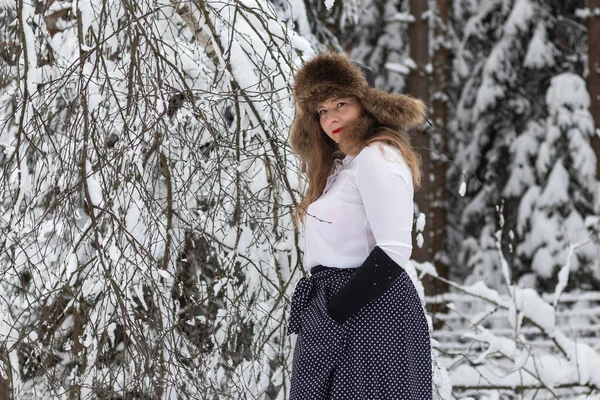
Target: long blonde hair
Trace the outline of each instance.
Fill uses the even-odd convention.
[[[310,114],[297,113],[293,124],[303,124],[303,130],[293,129],[290,138],[291,149],[300,157],[302,172],[306,173],[308,185],[305,195],[296,208],[294,214],[296,221],[304,223],[308,207],[322,195],[328,176],[333,172],[335,160],[341,158],[346,154],[356,156],[363,148],[376,141],[384,142],[398,149],[412,173],[413,183],[415,191],[421,187],[421,156],[411,147],[409,135],[405,132],[380,125],[363,107],[363,113],[351,127],[345,127],[344,135],[340,137],[339,145],[329,138],[321,128],[316,111]]]

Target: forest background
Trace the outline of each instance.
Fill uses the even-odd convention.
[[[406,267],[426,305],[433,341],[435,399],[600,399],[600,11],[600,0],[242,0],[234,1],[0,0],[0,399],[287,399],[294,337],[286,334],[289,303],[295,284],[304,274],[299,231],[291,215],[305,185],[286,138],[294,113],[290,90],[294,70],[318,51],[344,51],[374,71],[377,87],[392,93],[411,93],[429,104],[431,124],[412,133],[413,144],[423,158],[424,186],[416,195],[413,260]]]

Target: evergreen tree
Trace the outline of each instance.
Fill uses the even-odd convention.
[[[522,240],[515,249],[519,257],[530,262],[531,269],[544,285],[557,283],[559,268],[568,263],[572,272],[570,287],[588,290],[600,288],[600,263],[598,243],[591,240],[598,210],[596,193],[598,186],[595,176],[596,157],[589,143],[594,130],[594,123],[589,110],[590,101],[585,82],[581,76],[571,73],[564,73],[553,77],[546,94],[548,116],[543,127],[534,125],[516,140],[511,150],[514,158],[512,173],[504,192],[508,196],[522,194],[517,225],[517,233]]]
[[[451,247],[453,264],[465,267],[454,271],[456,277],[467,277],[467,284],[484,279],[489,286],[501,289],[504,285],[496,242],[500,239],[503,253],[513,268],[513,279],[525,285],[532,285],[542,290],[550,290],[556,282],[556,268],[567,260],[558,256],[557,249],[549,252],[556,256],[550,267],[548,257],[543,261],[544,251],[540,252],[536,262],[532,259],[540,247],[548,246],[525,222],[531,220],[533,208],[526,206],[533,195],[525,192],[535,185],[545,187],[548,177],[541,162],[535,163],[536,159],[550,158],[549,170],[560,157],[549,157],[550,148],[541,146],[542,138],[557,127],[553,115],[557,105],[548,103],[552,97],[546,96],[554,76],[569,72],[581,76],[584,59],[572,55],[580,54],[582,33],[575,16],[576,4],[569,7],[527,0],[507,1],[498,0],[480,3],[459,2],[455,5],[454,18],[466,18],[465,22],[455,22],[460,40],[454,65],[454,87],[458,96],[452,130],[451,150],[457,165],[451,172],[450,188],[457,187],[466,180],[467,187],[465,197],[455,195],[450,206],[452,223],[456,227],[451,242],[462,244]],[[595,213],[593,188],[596,184],[586,172],[563,161],[554,176],[571,167],[571,173],[562,173],[562,178],[576,179],[580,184],[569,184],[564,212],[576,208],[582,221]],[[570,137],[585,154],[589,154],[589,136],[587,128],[580,128],[581,134]],[[593,268],[586,258],[596,251],[594,243],[588,248],[581,248],[575,254],[580,261],[572,263],[574,269],[583,264]],[[582,107],[585,102],[585,89],[576,91],[578,98],[570,106]],[[581,278],[572,280],[572,286],[578,286],[595,274],[582,272]],[[566,238],[557,242],[562,255],[568,248]],[[573,220],[571,226],[581,234],[580,225]],[[562,226],[561,220],[555,220],[555,227]],[[593,279],[590,283],[595,288],[599,281]],[[552,141],[551,147],[557,147],[559,142]],[[588,185],[588,190],[576,189]]]
[[[343,46],[354,60],[361,62],[373,71],[376,87],[390,93],[401,93],[406,91],[406,79],[413,64],[409,57],[408,51],[407,28],[412,18],[407,8],[407,2],[402,0],[379,0],[377,1],[366,1],[361,4],[361,14],[359,22],[341,39]]]

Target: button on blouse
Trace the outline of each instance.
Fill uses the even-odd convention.
[[[323,194],[308,207],[303,228],[304,267],[309,269],[317,265],[341,268],[355,268],[361,265],[376,245],[383,249],[399,266],[404,266],[408,261],[412,252],[413,192],[412,174],[398,149],[388,144],[377,142],[366,147],[355,157],[348,155],[342,160],[335,160],[334,170],[328,178]]]

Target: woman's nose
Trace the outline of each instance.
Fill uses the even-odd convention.
[[[331,124],[335,122],[339,122],[339,119],[337,114],[335,113],[328,113],[327,117],[328,119],[328,123]]]

